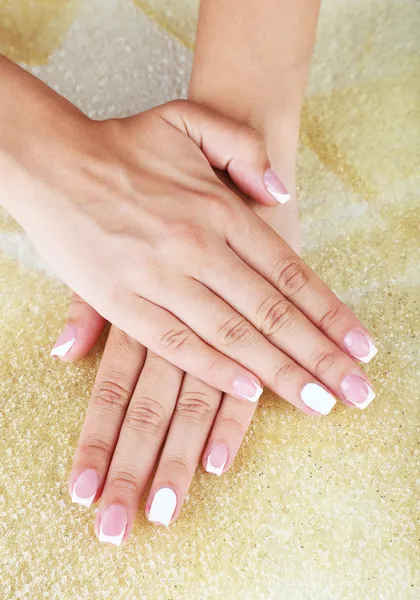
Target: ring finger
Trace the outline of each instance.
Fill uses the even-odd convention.
[[[146,513],[150,521],[167,526],[177,518],[179,514],[192,479],[200,460],[201,455],[220,403],[222,394],[218,391],[197,379],[191,376],[185,376],[165,444],[146,505]],[[252,404],[237,399],[237,403]]]

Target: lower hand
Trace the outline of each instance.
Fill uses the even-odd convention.
[[[255,411],[256,403],[245,402],[221,393],[182,371],[143,347],[116,327],[112,327],[107,342],[88,409],[69,481],[69,491],[74,501],[87,506],[100,497],[99,508],[95,523],[95,531],[100,540],[118,545],[129,536],[143,494],[151,478],[154,478],[146,504],[146,513],[149,519],[157,524],[170,525],[178,516],[200,458],[206,471],[219,475],[231,466]],[[75,295],[70,308],[70,317],[80,330],[86,332],[83,343],[79,347],[79,352],[86,353],[95,342],[104,324],[100,316]]]

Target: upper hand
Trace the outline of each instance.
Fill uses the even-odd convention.
[[[372,353],[367,330],[276,233],[217,178],[211,166],[226,169],[236,185],[247,195],[270,202],[263,180],[267,162],[262,140],[256,132],[189,103],[176,102],[124,120],[93,124],[84,146],[90,149],[81,165],[68,163],[69,177],[55,171],[43,181],[46,203],[50,194],[56,209],[43,212],[47,223],[31,229],[35,241],[65,281],[104,317],[157,354],[215,388],[239,398],[257,401],[264,384],[308,414],[327,413],[335,402],[331,394],[342,395],[342,382],[350,373],[367,380],[348,354],[362,358]]]

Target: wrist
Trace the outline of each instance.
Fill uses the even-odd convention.
[[[25,230],[32,230],[42,217],[44,210],[49,211],[52,204],[59,205],[59,198],[50,192],[59,181],[64,185],[66,181],[71,185],[71,177],[85,167],[89,143],[86,127],[89,120],[84,117],[65,110],[58,104],[51,103],[47,111],[37,110],[35,119],[30,119],[27,123],[15,122],[2,128],[0,139],[0,171],[3,175],[0,179],[0,203],[14,219],[18,221]]]
[[[0,171],[2,175],[0,179],[0,204],[15,218],[21,222],[21,216],[26,214],[28,206],[42,201],[42,195],[37,184],[40,180],[54,177],[56,168],[72,145],[72,139],[79,135],[81,123],[89,120],[75,107],[36,78],[6,59],[0,56],[0,75],[6,84],[0,94]]]

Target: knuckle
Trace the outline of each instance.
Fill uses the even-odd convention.
[[[246,424],[241,421],[240,416],[231,414],[229,415],[222,415],[218,416],[218,424],[222,430],[226,431],[230,438],[234,437],[236,438],[244,436],[247,426]],[[252,408],[251,402],[250,404],[251,408]]]
[[[156,435],[160,433],[164,430],[166,422],[166,417],[165,412],[161,404],[156,400],[148,396],[137,397],[130,407],[126,417],[126,425],[132,429],[142,434]]]
[[[286,361],[277,369],[274,375],[274,382],[276,386],[284,385],[285,383],[289,381],[296,376],[296,366],[291,361]]]
[[[327,308],[323,313],[323,314],[319,321],[319,328],[322,330],[329,330],[340,322],[341,318],[341,309],[342,307],[340,302],[335,303],[337,304],[329,305]]]
[[[300,292],[308,282],[308,277],[305,266],[300,261],[292,259],[293,260],[280,260],[275,269],[274,279],[277,286],[286,296],[290,297]]]
[[[102,439],[95,434],[91,434],[87,436],[86,441],[79,444],[79,451],[84,455],[94,457],[100,460],[108,460],[112,455],[115,447],[105,440]]]
[[[313,355],[311,359],[313,366],[314,371],[317,376],[321,376],[327,372],[335,365],[337,361],[337,357],[335,353],[330,351],[319,349]]]
[[[132,352],[138,346],[138,342],[137,342],[122,330],[114,328],[112,335],[112,342],[116,353],[121,354],[127,355],[128,352]]]
[[[165,238],[169,244],[169,250],[172,254],[176,250],[177,254],[181,254],[181,258],[195,256],[197,251],[204,252],[208,251],[210,246],[208,237],[203,228],[193,221],[184,220],[186,221],[172,219],[168,221],[164,228],[166,232]]]
[[[174,328],[168,331],[161,337],[159,342],[160,346],[164,351],[171,352],[175,352],[188,345],[190,341],[191,337],[191,333],[188,329],[180,327],[181,328]]]
[[[182,392],[179,397],[176,407],[176,413],[185,421],[194,423],[199,422],[206,421],[213,417],[215,410],[215,408],[211,400],[210,395],[202,392],[187,391],[189,392]]]
[[[130,494],[138,492],[139,486],[139,480],[137,475],[131,472],[122,470],[118,470],[107,479],[107,484],[109,484],[110,488],[116,490],[120,492],[125,492]]]
[[[287,300],[276,298],[268,298],[264,300],[258,308],[257,313],[257,317],[260,323],[261,323],[260,330],[267,338],[274,336],[281,330],[283,330],[294,322],[294,310],[291,304]]]
[[[168,457],[165,462],[164,467],[165,472],[171,473],[172,479],[177,479],[177,476],[183,476],[187,474],[191,471],[191,462],[187,456],[182,454],[179,454],[175,456]]]
[[[213,221],[217,223],[221,221],[228,222],[234,216],[234,204],[230,201],[229,197],[226,193],[226,190],[218,184],[216,188],[213,192],[207,194],[203,200],[208,205],[209,211],[213,217]]]
[[[246,347],[250,346],[253,334],[252,329],[248,321],[239,315],[235,315],[223,324],[218,331],[218,336],[222,345],[230,347],[232,346],[241,347]]]
[[[131,394],[122,383],[117,382],[115,379],[109,378],[101,381],[97,386],[91,400],[92,404],[101,409],[118,410],[126,408]]]

